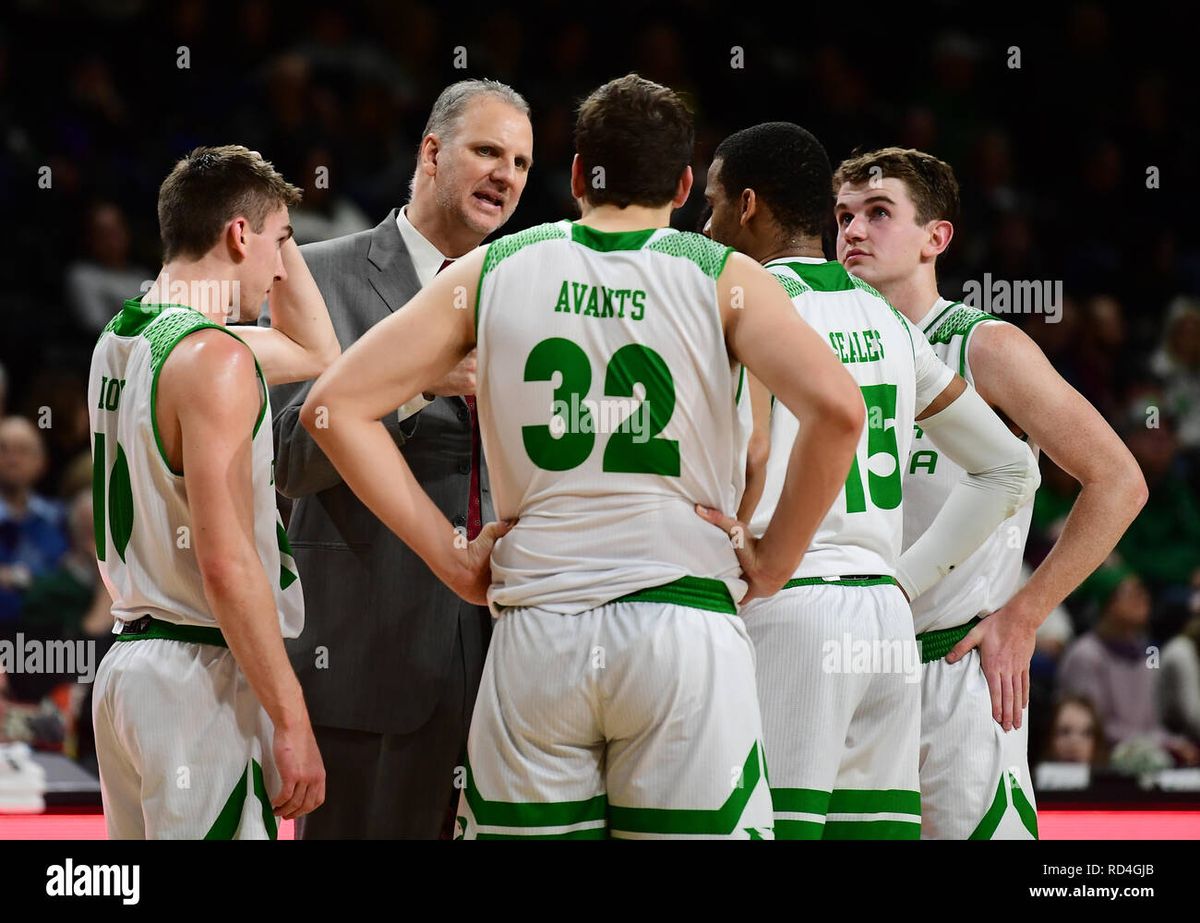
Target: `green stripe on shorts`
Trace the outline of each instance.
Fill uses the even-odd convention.
[[[817,586],[821,585],[863,587],[891,585],[899,586],[894,577],[886,576],[858,578],[832,578],[828,579],[821,577],[795,578],[786,582],[782,589],[787,589],[804,586]]]
[[[140,633],[124,633],[116,636],[116,640],[126,642],[153,639],[173,640],[182,642],[213,645],[228,648],[227,644],[220,629],[189,625],[179,625],[151,617],[148,630]]]
[[[775,819],[776,839],[919,839],[920,825],[920,792],[904,790],[836,790],[831,793],[821,790],[792,788],[771,790]],[[851,819],[840,815],[881,815],[907,815],[912,818],[874,818],[867,816]],[[811,815],[804,818],[786,815]]]
[[[671,604],[737,615],[737,608],[724,581],[715,579],[686,576],[666,584],[641,590],[613,599],[610,603],[649,602]]]
[[[592,829],[547,834],[545,828],[574,826],[579,824],[601,822],[595,830],[599,831],[599,838],[603,838],[608,797],[604,793],[580,801],[538,803],[489,801],[479,793],[468,761],[466,768],[466,797],[477,827],[494,827],[513,828],[513,833],[478,833],[478,839],[539,838],[592,838],[580,834],[592,834]]]
[[[761,779],[761,768],[759,745],[754,743],[742,769],[739,787],[735,788],[720,808],[711,810],[701,809],[678,809],[638,808],[609,805],[609,826],[613,831],[667,835],[728,835],[736,829],[752,794]]]
[[[962,626],[925,632],[916,635],[916,639],[923,663],[930,663],[944,658],[982,619],[977,617]]]

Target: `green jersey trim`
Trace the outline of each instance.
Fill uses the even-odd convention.
[[[779,259],[768,264],[766,268],[786,267],[800,280],[778,272],[773,273],[784,286],[786,293],[793,299],[808,291],[832,292],[860,290],[880,300],[895,316],[910,340],[910,347],[915,360],[915,345],[909,328],[901,314],[884,295],[868,283],[851,274],[838,261],[827,261],[823,263],[808,263]]]
[[[952,310],[957,307],[963,306],[963,302],[953,302],[948,305],[932,320],[922,328],[922,332],[929,337],[933,328]]]
[[[498,239],[487,246],[477,285],[475,313],[475,333],[478,341],[479,323],[483,305],[482,298],[483,283],[487,275],[498,267],[500,263],[527,247],[550,240],[561,240],[569,238],[569,222],[554,222],[541,224]]]
[[[742,393],[746,375],[745,366],[743,365],[739,367],[739,378],[735,396],[735,406],[740,403],[740,398]]]
[[[186,306],[169,303],[144,303],[139,299],[126,299],[122,307],[103,329],[102,333],[110,333],[122,337],[137,337],[165,308]]]
[[[786,262],[781,264],[770,264],[766,267],[776,278],[780,282],[789,298],[794,299],[813,290],[808,284],[796,276],[793,269],[788,272],[776,271],[775,266],[785,269],[791,265]]]
[[[963,341],[959,356],[958,373],[961,377],[966,377],[969,340],[976,327],[985,322],[1003,320],[994,315],[966,305],[959,301],[947,307],[926,329],[927,338],[931,344],[949,344],[956,336],[961,337]]]
[[[855,281],[838,261],[828,261],[821,263],[808,263],[788,261],[780,261],[773,264],[788,267],[807,285],[814,291],[823,292],[850,291],[856,287]]]
[[[720,276],[733,249],[719,244],[701,235],[690,232],[679,232],[668,229],[668,233],[663,234],[653,239],[642,248],[646,250],[664,253],[671,256],[689,260],[706,275],[715,280]]]
[[[214,329],[222,331],[244,345],[244,341],[229,329],[206,318],[203,313],[193,308],[182,306],[187,313],[172,315],[165,320],[161,311],[169,305],[157,305],[157,316],[143,327],[141,334],[149,342],[151,350],[152,380],[149,412],[156,445],[161,459],[169,472],[176,477],[182,477],[184,472],[174,469],[167,457],[157,419],[157,390],[162,369],[174,348],[188,335],[202,329]],[[265,416],[267,401],[264,376],[255,356],[255,367],[260,389],[260,409],[252,434],[256,435]]]
[[[613,232],[602,231],[580,223],[571,223],[571,237],[572,241],[593,250],[600,252],[629,251],[640,250],[658,229],[654,228],[641,230]]]

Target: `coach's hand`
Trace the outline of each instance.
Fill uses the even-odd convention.
[[[282,783],[278,794],[272,802],[273,813],[284,819],[293,819],[312,812],[324,802],[326,774],[321,756],[309,722],[306,717],[302,723],[291,728],[276,726],[274,731],[273,752]]]
[[[456,578],[450,585],[461,598],[475,605],[487,605],[487,592],[492,582],[491,567],[491,555],[496,541],[508,533],[515,526],[517,519],[490,522],[484,525],[479,535],[465,546],[465,557],[464,564]]]
[[[1029,667],[1034,650],[1037,621],[1011,603],[983,619],[946,656],[947,663],[955,663],[975,647],[979,647],[981,666],[989,687],[993,717],[1006,731],[1021,727],[1023,711],[1029,700]]]
[[[770,569],[760,551],[762,543],[752,535],[748,524],[717,510],[696,504],[695,511],[702,519],[719,528],[727,535],[742,568],[743,578],[748,584],[748,591],[738,604],[742,604],[755,598],[771,596],[778,592],[791,574],[781,576]]]
[[[473,348],[446,376],[423,391],[423,396],[429,397],[436,396],[457,396],[474,395],[476,390],[477,356],[477,350]]]

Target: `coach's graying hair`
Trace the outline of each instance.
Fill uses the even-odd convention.
[[[434,103],[421,137],[421,143],[430,134],[436,134],[442,143],[450,142],[457,132],[463,115],[467,107],[474,99],[487,95],[495,96],[526,116],[530,116],[530,105],[520,94],[508,85],[492,79],[466,79],[455,83],[445,88]],[[415,172],[409,187],[410,199],[415,189]],[[419,170],[421,144],[416,156]]]

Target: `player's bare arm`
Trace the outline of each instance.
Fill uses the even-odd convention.
[[[484,605],[490,581],[490,553],[495,540],[507,532],[511,524],[489,523],[469,546],[460,549],[453,526],[423,490],[380,419],[450,372],[475,346],[474,310],[485,248],[478,249],[446,269],[400,310],[372,328],[317,379],[301,411],[301,421],[359,499],[430,566],[434,573],[466,601]]]
[[[738,554],[750,589],[743,601],[775,593],[793,576],[819,525],[845,482],[865,417],[864,401],[856,383],[816,331],[799,317],[789,297],[773,275],[746,256],[733,253],[718,280],[718,290],[729,352],[796,416],[799,426],[777,510],[761,539],[755,542],[745,525],[718,511],[700,510],[701,516],[727,530],[739,524],[744,540]]]
[[[159,383],[157,417],[167,457],[176,471],[182,469],[194,531],[192,542],[207,599],[231,651],[274,726],[274,753],[283,784],[272,804],[276,814],[288,820],[312,811],[324,801],[325,774],[300,688],[285,651],[272,591],[254,542],[252,475],[252,433],[262,404],[252,355],[245,345],[219,330],[196,332],[172,352],[163,367]]]
[[[323,298],[287,225],[287,238],[279,243],[283,271],[281,278],[274,283],[269,292],[272,327],[238,327],[238,333],[252,349],[262,369],[268,384],[273,385],[315,378],[340,355],[341,350]]]
[[[993,686],[993,714],[1007,729],[1010,697],[1012,720],[1018,728],[1029,694],[1028,672],[1037,629],[1054,608],[1103,562],[1146,501],[1147,489],[1142,474],[1128,449],[1095,408],[1056,372],[1039,348],[1024,332],[1009,324],[989,324],[980,328],[970,340],[970,363],[981,396],[1010,419],[1061,468],[1080,482],[1081,490],[1053,548],[1028,581],[1002,608],[981,622],[948,654],[947,661],[954,662],[978,645],[982,664],[990,686],[997,679],[1000,695]]]
[[[737,513],[737,519],[742,522],[749,523],[765,488],[767,463],[770,450],[770,430],[771,396],[766,387],[747,371],[745,385],[751,405],[753,422],[747,448],[746,475],[743,498]]]

